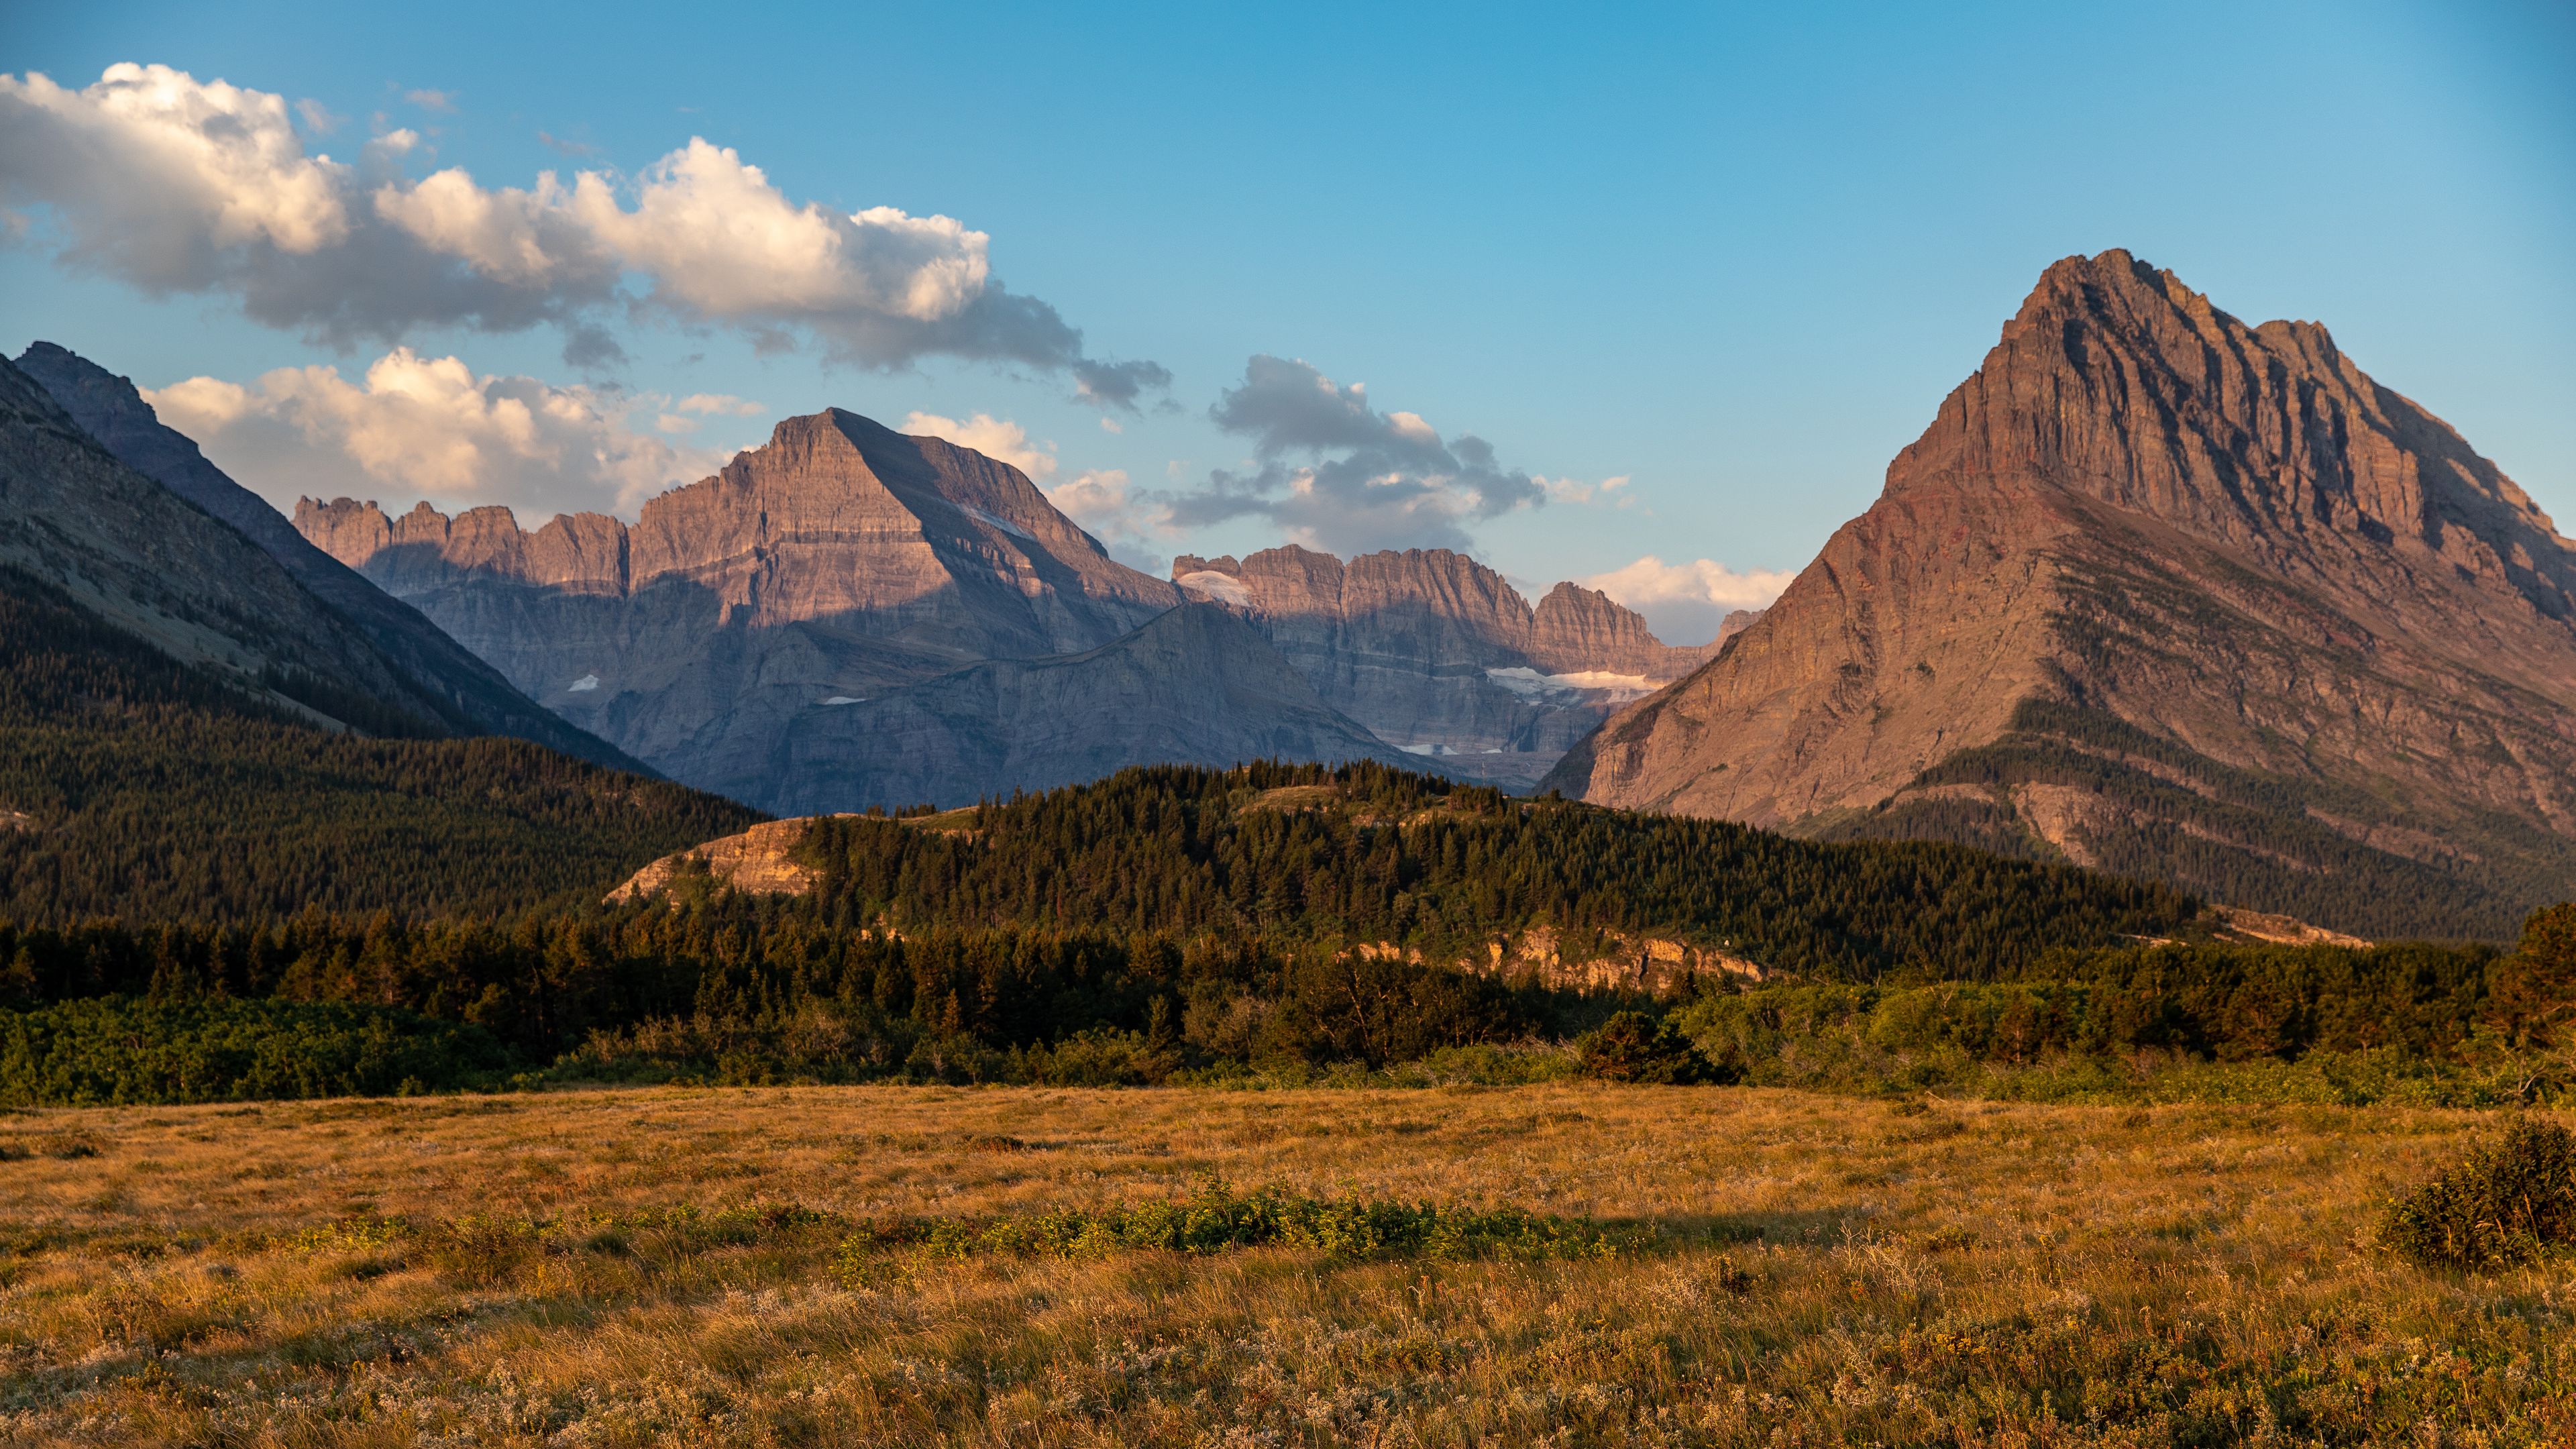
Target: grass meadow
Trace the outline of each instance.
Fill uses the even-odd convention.
[[[1770,1090],[1552,1084],[1508,1089],[1310,1091],[868,1088],[648,1089],[190,1107],[35,1110],[0,1116],[0,1443],[125,1445],[1087,1445],[2524,1444],[2576,1439],[2576,1271],[2563,1256],[2490,1276],[2419,1270],[2376,1245],[2382,1204],[2502,1129],[2500,1114],[2377,1107],[2083,1106],[1874,1100]],[[1219,1189],[1378,1209],[1425,1200],[1465,1214],[1515,1208],[1552,1227],[1532,1237],[1232,1242],[1184,1252],[1027,1229]]]

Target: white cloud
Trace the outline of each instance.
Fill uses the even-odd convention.
[[[1222,394],[1209,415],[1222,430],[1252,438],[1255,468],[1213,470],[1199,488],[1167,498],[1170,519],[1190,529],[1245,516],[1263,517],[1280,526],[1291,540],[1343,554],[1409,546],[1469,547],[1466,525],[1544,502],[1548,495],[1530,475],[1501,466],[1490,443],[1470,433],[1448,441],[1415,412],[1378,412],[1362,384],[1339,385],[1309,363],[1262,354],[1249,358],[1243,384]]]
[[[404,99],[423,109],[440,113],[452,113],[456,109],[452,92],[435,89],[422,88],[405,91]]]
[[[0,184],[12,202],[51,202],[73,235],[64,255],[79,266],[118,274],[153,292],[202,286],[214,252],[255,245],[292,255],[310,255],[342,241],[350,230],[344,196],[349,170],[325,155],[306,156],[283,97],[195,79],[169,67],[117,64],[85,91],[68,91],[41,74],[0,75]]]
[[[165,423],[196,440],[219,467],[284,509],[298,496],[390,496],[397,508],[417,495],[451,507],[504,502],[519,508],[530,526],[557,511],[599,510],[628,514],[653,494],[717,471],[726,454],[676,445],[630,426],[626,407],[583,386],[557,387],[529,377],[478,375],[457,357],[427,358],[401,347],[374,362],[357,384],[327,366],[276,369],[247,386],[209,377],[195,377],[144,394]]]
[[[905,434],[939,437],[1014,467],[1040,483],[1057,472],[1057,459],[1033,443],[1019,424],[981,412],[964,421],[913,410],[896,429]]]
[[[1120,469],[1086,470],[1066,482],[1044,490],[1050,502],[1099,540],[1120,560],[1151,574],[1162,574],[1169,561],[1159,550],[1182,534],[1174,525],[1168,501],[1150,491],[1132,488],[1129,473]]]
[[[760,415],[768,411],[765,404],[728,394],[695,393],[680,399],[673,406],[676,411],[683,413],[747,417]]]
[[[354,165],[307,153],[285,98],[162,67],[117,64],[85,90],[67,90],[41,74],[0,75],[0,204],[49,208],[57,259],[152,291],[235,294],[253,319],[349,345],[366,336],[398,341],[416,326],[466,324],[498,332],[551,324],[565,330],[569,357],[595,363],[617,355],[600,322],[645,307],[685,323],[733,326],[772,348],[810,338],[839,360],[895,368],[932,354],[1015,364],[1066,374],[1078,395],[1120,409],[1171,379],[1151,361],[1109,362],[1087,355],[1080,334],[1043,300],[1010,293],[992,273],[989,236],[952,218],[877,205],[848,213],[791,198],[736,151],[695,137],[627,180],[605,170],[539,174],[531,186],[487,188],[454,166],[415,178],[404,169],[426,146],[417,132],[394,129],[369,142]],[[453,108],[446,92],[414,91],[407,98],[433,110]],[[23,213],[4,213],[0,227],[26,232]],[[307,126],[321,130],[327,113],[305,107]]]
[[[462,168],[449,168],[407,185],[388,183],[377,188],[371,200],[375,214],[432,251],[462,261],[473,271],[506,284],[542,289],[576,272],[595,286],[613,279],[616,264],[612,254],[567,213],[569,195],[552,172],[541,173],[534,190],[480,188]],[[379,144],[409,133],[396,132]]]
[[[1631,497],[1623,493],[1632,480],[1629,475],[1616,475],[1604,479],[1596,484],[1567,477],[1553,479],[1534,475],[1533,480],[1553,503],[1589,504],[1597,501],[1614,507],[1627,507]]]
[[[1659,637],[1670,643],[1701,643],[1714,638],[1725,615],[1736,610],[1767,608],[1795,577],[1794,571],[1758,569],[1741,573],[1706,558],[1673,564],[1649,554],[1621,568],[1578,581],[1645,615]]]

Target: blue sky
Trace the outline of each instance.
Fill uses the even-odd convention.
[[[170,398],[163,412],[201,420],[213,454],[262,491],[515,503],[528,523],[560,506],[618,507],[818,406],[1020,427],[1044,485],[1134,560],[1257,548],[1294,535],[1341,547],[1458,541],[1530,584],[1616,572],[1668,633],[1688,638],[1766,571],[1791,571],[1876,494],[1887,459],[1925,425],[2051,259],[2125,245],[2244,317],[2321,319],[2365,369],[2449,419],[2568,527],[2576,497],[2576,11],[2562,4],[2363,4],[1502,8],[1492,7],[442,6],[435,12],[293,4],[14,8],[0,23],[0,71],[78,92],[124,61],[299,102],[293,144],[400,187],[455,167],[486,191],[594,171],[623,207],[584,236],[620,238],[627,270],[569,314],[556,283],[511,294],[536,325],[439,315],[434,301],[335,335],[309,315],[263,324],[220,266],[84,253],[46,188],[118,186],[0,143],[27,224],[0,258],[0,346],[59,340]],[[735,154],[692,175],[756,166],[784,208],[899,209],[878,305],[944,319],[951,262],[1050,308],[1063,326],[996,344],[1019,362],[961,358],[952,319],[886,329],[739,293],[733,253],[675,256],[638,190],[695,137]],[[437,438],[434,407],[386,423],[366,377],[397,346],[412,360],[379,383],[475,397],[575,418],[506,459],[489,437]],[[1371,511],[1280,489],[1323,428],[1352,468],[1461,478]],[[1149,361],[1150,371],[1132,409],[1076,395],[1080,367]],[[566,315],[593,339],[567,358]]]

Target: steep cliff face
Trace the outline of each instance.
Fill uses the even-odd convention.
[[[304,501],[294,522],[308,539],[424,613],[544,704],[679,779],[777,811],[863,808],[882,777],[880,746],[845,729],[857,704],[989,661],[1049,659],[1095,651],[1132,633],[1182,601],[1181,590],[1116,563],[1015,469],[937,439],[905,436],[845,411],[783,421],[766,446],[742,454],[719,475],[651,500],[633,526],[596,513],[558,517],[530,533],[505,508],[472,509],[451,519],[424,505],[391,517],[371,503]],[[997,781],[941,776],[936,789],[907,784],[892,799],[973,797]],[[1113,735],[1126,725],[1104,706],[1063,726]]]
[[[2370,379],[2314,323],[2241,324],[2167,274],[2116,251],[2053,265],[1980,367],[1891,465],[1880,501],[1841,530],[1773,607],[1691,677],[1623,711],[1569,755],[1549,783],[1603,803],[1741,819],[1814,833],[1942,837],[2162,877],[2214,896],[2368,934],[2506,934],[2529,905],[2576,893],[2576,551],[2513,483],[2436,418]]]
[[[1534,780],[1616,704],[1682,675],[1706,653],[1662,645],[1639,616],[1596,591],[1561,582],[1534,609],[1500,574],[1465,555],[1444,549],[1375,552],[1348,561],[1291,545],[1237,559],[1182,556],[1174,565],[1174,580],[1192,595],[1236,609],[1253,622],[1331,705],[1410,753],[1444,758],[1465,771],[1519,784]]]
[[[459,734],[509,734],[611,766],[633,768],[636,762],[541,707],[410,606],[403,604],[309,542],[276,509],[213,466],[193,441],[162,424],[132,383],[57,345],[38,341],[19,360],[19,368],[41,385],[81,428],[124,463],[238,532],[276,560],[303,587],[358,628],[418,692],[417,704]]]

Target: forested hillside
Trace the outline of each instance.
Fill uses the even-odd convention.
[[[1936,843],[1813,843],[1727,822],[1620,812],[1555,800],[1510,800],[1497,791],[1364,763],[1340,767],[1257,764],[1230,771],[1162,767],[1127,771],[1100,783],[908,823],[847,816],[817,821],[803,848],[824,879],[807,908],[828,919],[912,927],[1017,924],[1187,936],[1209,933],[1412,946],[1439,960],[1481,951],[1496,934],[1537,926],[1647,933],[1730,950],[1773,970],[1862,980],[1905,967],[1950,977],[2009,970],[2051,948],[2101,946],[2180,931],[2199,914],[2199,902],[2168,888]]]
[[[249,920],[310,910],[436,914],[504,912],[591,899],[646,859],[757,819],[753,812],[713,796],[574,760],[523,740],[399,738],[432,729],[308,676],[271,673],[266,688],[395,738],[329,732],[207,669],[185,665],[81,608],[60,590],[18,571],[0,568],[0,917],[34,925],[110,915],[132,920]]]

